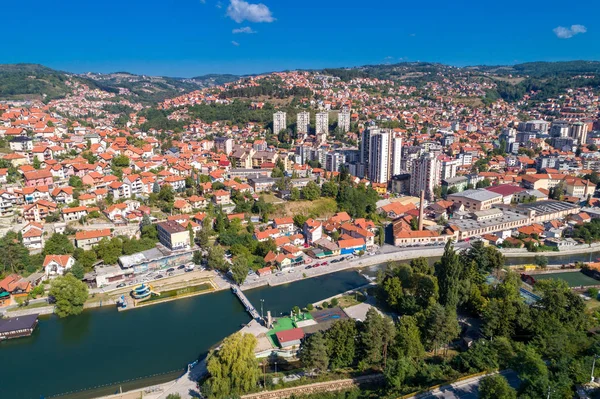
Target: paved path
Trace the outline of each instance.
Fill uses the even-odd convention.
[[[486,375],[483,375],[440,387],[431,391],[423,393],[413,396],[407,399],[432,399],[436,398],[451,399],[478,399],[479,395],[478,388],[481,381]],[[517,388],[519,386],[520,382],[515,372],[511,370],[506,370],[499,373],[506,378],[508,382],[513,388]]]

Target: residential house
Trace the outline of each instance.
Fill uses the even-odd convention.
[[[303,232],[307,243],[311,244],[318,240],[322,238],[323,232],[322,227],[322,223],[311,218],[306,221],[303,226]]]
[[[36,170],[24,173],[25,184],[27,187],[44,186],[53,186],[53,178],[51,172],[47,169],[43,170]]]
[[[39,223],[35,222],[29,222],[21,231],[23,240],[23,244],[26,248],[30,249],[42,249],[44,245],[43,232],[43,225]]]
[[[67,270],[71,269],[75,262],[75,259],[70,255],[46,255],[43,264],[44,271],[47,278],[50,278],[58,276],[62,276]]]
[[[80,231],[76,232],[75,239],[75,243],[76,247],[86,250],[92,249],[94,246],[104,238],[111,238],[111,233],[110,229],[101,229],[99,230],[92,230]]]
[[[80,207],[67,208],[63,208],[62,211],[62,216],[64,221],[67,222],[78,221],[82,218],[87,216],[88,214],[88,208],[84,206],[78,206]]]

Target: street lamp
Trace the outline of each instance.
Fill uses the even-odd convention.
[[[265,299],[260,299],[261,305],[261,318],[264,320],[263,308],[264,300]]]
[[[591,378],[590,383],[593,383],[594,381],[594,376],[595,362],[597,357],[598,359],[598,355],[594,355],[592,369],[591,374]]]
[[[277,375],[277,363],[275,360],[274,364],[275,368],[275,375]]]

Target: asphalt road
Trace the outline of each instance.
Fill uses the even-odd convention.
[[[437,389],[411,397],[410,399],[431,399],[435,398],[452,399],[479,399],[478,388],[481,381],[485,376],[479,376],[452,384],[443,386]],[[509,384],[514,388],[518,388],[520,381],[514,371],[510,370],[506,370],[499,373],[506,378]]]

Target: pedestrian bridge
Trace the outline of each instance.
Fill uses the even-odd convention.
[[[231,289],[233,293],[237,296],[242,303],[246,310],[251,316],[255,320],[260,321],[261,317],[256,309],[249,300],[239,286],[231,285]]]

